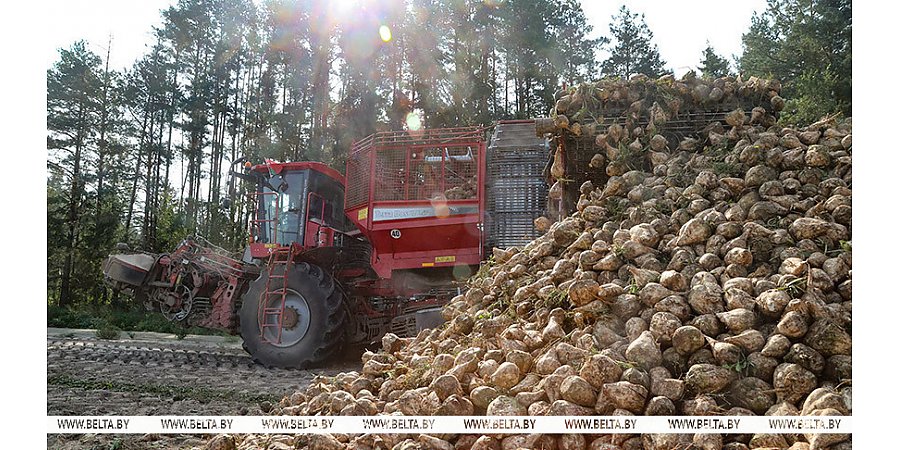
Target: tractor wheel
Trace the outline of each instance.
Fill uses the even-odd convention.
[[[340,293],[335,287],[333,279],[317,266],[304,263],[290,265],[287,281],[287,294],[285,298],[285,311],[280,332],[276,327],[265,327],[264,336],[261,332],[260,301],[270,274],[265,270],[251,285],[243,297],[240,312],[240,326],[245,350],[259,363],[269,367],[292,368],[307,368],[320,364],[338,351],[343,341],[347,316]],[[281,295],[270,295],[268,307],[279,307]],[[280,292],[282,279],[272,279],[272,289]],[[276,268],[279,276],[284,268]]]

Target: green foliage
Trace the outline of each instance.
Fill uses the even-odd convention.
[[[121,330],[117,327],[107,324],[105,324],[99,328],[95,331],[95,335],[100,339],[107,340],[115,340],[119,338]]]
[[[605,37],[600,37],[596,39],[588,39],[587,35],[591,33],[593,28],[587,21],[579,2],[572,0],[555,0],[554,5],[554,13],[546,18],[553,48],[549,52],[548,58],[555,71],[567,85],[574,86],[583,82],[591,81],[596,75],[596,63],[594,55],[595,48],[602,45],[608,44],[609,40]]]
[[[742,356],[740,360],[732,364],[724,364],[723,367],[733,370],[738,373],[746,377],[753,365],[746,357]]]
[[[601,65],[603,75],[607,77],[621,77],[626,78],[635,74],[643,74],[655,78],[670,72],[665,67],[665,63],[660,57],[657,45],[652,42],[653,35],[646,23],[643,14],[632,13],[624,4],[610,24],[610,34],[613,38],[614,45],[610,50],[610,55]]]
[[[709,146],[705,147],[703,153],[709,157],[708,162],[708,168],[721,177],[733,177],[740,176],[742,172],[740,162],[729,160],[730,153],[727,146]]]
[[[479,283],[490,276],[490,270],[496,265],[496,261],[493,255],[492,255],[480,264],[479,268],[475,274],[469,279],[470,285]]]
[[[629,205],[627,200],[619,197],[609,197],[605,203],[605,206],[608,212],[609,221],[620,222],[625,218],[625,214]],[[614,251],[618,254],[620,250],[614,247]]]
[[[626,288],[626,292],[629,294],[635,295],[639,293],[640,292],[640,288],[639,287],[636,283],[632,281]]]
[[[83,40],[75,43],[68,49],[60,49],[60,58],[47,73],[47,139],[49,176],[48,181],[48,249],[52,249],[48,258],[48,291],[53,293],[60,304],[71,303],[83,295],[79,285],[80,278],[74,272],[81,267],[83,246],[80,239],[83,235],[86,221],[82,216],[81,205],[90,199],[85,185],[94,179],[86,169],[89,147],[94,145],[97,132],[102,120],[104,83],[100,75],[101,58],[87,49]]]
[[[614,360],[619,367],[624,371],[625,370],[637,368],[638,367],[634,364],[628,361]]]
[[[547,308],[551,310],[555,308],[561,307],[566,308],[569,304],[569,299],[567,291],[553,288],[550,293],[546,300],[542,303],[540,305]]]
[[[191,233],[188,224],[188,219],[184,211],[179,208],[173,192],[167,190],[162,195],[161,201],[157,215],[157,233],[156,248],[150,250],[162,252],[169,251],[174,248],[187,236]]]
[[[98,328],[105,322],[84,308],[77,309],[65,307],[59,307],[51,304],[48,308],[48,327],[86,329]]]
[[[74,307],[60,307],[53,305],[48,306],[48,327],[82,329],[89,329],[114,328],[130,332],[139,332],[144,331],[166,333],[184,336],[188,334],[205,335],[226,335],[222,332],[198,327],[186,327],[181,324],[167,320],[159,313],[146,311],[142,308],[134,306],[122,307],[115,307],[108,305],[87,304]]]
[[[508,74],[504,81],[508,93],[498,92],[505,103],[507,98],[515,103],[506,105],[492,120],[511,117],[528,118],[543,115],[553,106],[555,94],[560,83],[573,84],[591,79],[595,73],[594,49],[607,41],[604,37],[596,40],[586,38],[592,30],[579,3],[571,0],[508,0],[498,10],[500,29],[497,45],[502,54],[502,61]]]
[[[806,125],[817,121],[826,116],[840,112],[849,111],[848,105],[834,95],[834,87],[840,83],[836,74],[827,67],[818,72],[814,69],[804,71],[793,83],[792,87],[795,94],[786,100],[785,107],[781,117],[782,122],[789,125]]]
[[[851,45],[852,41],[852,23],[851,4],[850,0],[816,0],[804,2],[796,0],[769,0],[767,10],[761,14],[754,14],[749,31],[743,35],[744,50],[738,61],[741,72],[746,76],[755,75],[779,79],[783,84],[782,94],[787,100],[784,118],[787,123],[809,123],[829,114],[841,113],[848,117],[851,113],[852,99],[851,81],[852,77]]]
[[[846,252],[852,252],[852,241],[847,241],[841,240],[839,243],[841,247],[842,250]]]
[[[807,281],[806,277],[799,277],[801,278],[796,278],[776,288],[776,290],[784,291],[791,295],[792,298],[800,298],[806,291],[807,285]]]
[[[719,56],[707,40],[707,47],[703,50],[701,62],[699,68],[701,75],[705,78],[710,78],[714,79],[726,76],[730,74],[729,63],[724,57]]]

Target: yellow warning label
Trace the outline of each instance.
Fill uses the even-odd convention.
[[[265,248],[274,248],[278,246],[277,244],[273,243],[267,243],[269,244],[265,244]]]
[[[358,220],[363,220],[367,218],[368,216],[368,208],[364,208],[358,211]]]
[[[434,263],[430,263],[430,262],[428,263],[422,263],[422,267],[433,267],[434,265]]]
[[[455,262],[456,259],[455,256],[440,256],[435,258],[435,263],[442,263]]]

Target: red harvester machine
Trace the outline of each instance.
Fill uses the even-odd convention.
[[[536,237],[532,224],[545,208],[547,187],[541,175],[548,157],[548,143],[536,137],[534,121],[510,121],[497,123],[490,148],[486,147],[486,129],[476,127],[377,133],[355,143],[348,160],[345,176],[323,164],[314,162],[267,162],[233,174],[254,184],[253,201],[255,212],[248,225],[249,243],[240,261],[199,238],[188,238],[172,254],[113,254],[104,265],[106,280],[115,288],[129,291],[151,309],[160,311],[169,319],[242,335],[245,349],[261,364],[280,367],[308,367],[322,362],[346,344],[375,342],[388,332],[411,337],[424,328],[440,325],[439,307],[461,292],[461,284],[476,271],[489,247],[520,245]]]

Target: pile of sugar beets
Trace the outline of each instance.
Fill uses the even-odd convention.
[[[669,142],[651,130],[618,125],[593,130],[605,149],[594,158],[605,161],[586,170],[607,170],[608,180],[604,186],[582,185],[575,213],[558,221],[537,220],[547,233],[522,248],[494,249],[493,259],[469,281],[469,290],[444,307],[445,326],[405,339],[386,334],[381,352],[363,354],[363,370],[315,380],[306,390],[285,398],[276,413],[291,415],[810,415],[851,415],[851,120],[826,119],[803,128],[781,128],[764,115],[735,110],[725,120],[682,142]],[[310,436],[216,436],[209,448],[424,449],[504,449],[535,448],[569,450],[682,449],[849,449],[852,444],[847,434],[450,435],[341,434]]]

